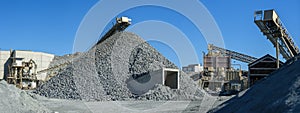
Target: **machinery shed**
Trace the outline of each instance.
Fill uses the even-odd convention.
[[[276,58],[272,57],[272,56],[268,54],[264,56],[251,63],[248,65],[249,71],[248,75],[249,85],[252,86],[256,82],[261,79],[266,77],[274,71],[277,70],[276,63]],[[284,62],[280,62],[280,67],[283,63]]]

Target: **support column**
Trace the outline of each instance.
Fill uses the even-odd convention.
[[[276,42],[276,67],[278,70],[279,66],[279,48],[278,37],[275,38]]]

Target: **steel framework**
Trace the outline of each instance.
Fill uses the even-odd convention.
[[[255,11],[254,17],[254,21],[257,26],[258,26],[262,33],[266,36],[268,40],[270,40],[273,45],[277,48],[277,54],[279,51],[281,55],[287,60],[293,57],[298,54],[299,54],[299,50],[295,43],[293,41],[291,35],[290,36],[287,30],[284,26],[276,12],[273,10],[261,10],[259,11]]]
[[[208,50],[210,51],[214,51],[212,50],[217,51],[218,51],[222,54],[226,56],[230,56],[231,58],[242,62],[249,63],[253,62],[253,61],[257,60],[257,58],[247,55],[233,51],[229,50],[219,47],[215,46],[211,44],[208,44]]]

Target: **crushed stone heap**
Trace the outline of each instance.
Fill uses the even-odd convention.
[[[166,86],[158,85],[153,86],[153,89],[141,95],[137,95],[131,92],[127,87],[127,81],[130,76],[146,76],[149,72],[164,68],[177,68],[177,67],[146,42],[135,34],[127,32],[118,32],[101,43],[95,46],[87,52],[79,54],[82,56],[74,58],[72,63],[58,73],[58,75],[52,78],[44,84],[36,89],[35,93],[44,96],[52,98],[69,99],[77,99],[89,101],[98,101],[121,100],[188,100],[201,99],[202,95],[203,95],[191,79],[182,72],[179,77],[180,89],[174,90]]]

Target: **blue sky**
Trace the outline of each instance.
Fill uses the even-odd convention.
[[[25,0],[0,0],[0,38],[1,36],[0,47],[3,50],[9,50],[10,48],[20,50],[26,50],[41,51],[58,55],[62,55],[72,53],[74,38],[81,21],[92,6],[96,4],[99,0]],[[258,58],[267,54],[275,55],[275,50],[270,42],[262,34],[254,23],[253,20],[253,14],[255,10],[268,9],[275,9],[295,41],[299,46],[300,42],[300,1],[296,0],[291,0],[287,1],[281,0],[276,1],[268,0],[253,0],[249,1],[235,0],[225,0],[221,1],[217,0],[199,0],[209,11],[214,18],[222,34],[226,48],[250,55]],[[131,17],[133,20],[133,24],[144,20],[159,19],[172,23],[182,31],[186,33],[186,35],[192,43],[195,48],[200,64],[202,61],[202,51],[207,51],[205,39],[203,37],[188,20],[175,12],[159,7],[148,6],[148,7],[135,8],[124,12],[118,15],[125,15]],[[189,61],[180,63],[173,50],[167,46],[163,44],[155,42],[149,42],[164,55],[179,66],[186,65],[194,61]],[[178,22],[174,19],[169,19],[169,14],[183,21]],[[198,14],[196,10],[194,14]],[[110,24],[106,27],[109,28]]]

